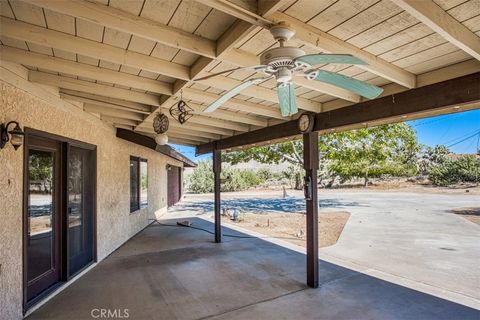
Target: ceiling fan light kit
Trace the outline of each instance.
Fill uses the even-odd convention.
[[[295,32],[287,23],[281,22],[269,29],[275,40],[279,43],[279,47],[272,48],[266,51],[260,56],[260,65],[233,69],[206,76],[196,80],[201,80],[217,76],[225,73],[242,69],[249,69],[253,71],[265,73],[266,77],[249,79],[232,89],[228,91],[206,108],[203,112],[212,112],[218,108],[231,98],[250,86],[274,78],[277,83],[277,92],[281,114],[286,117],[294,114],[298,112],[295,94],[294,76],[302,76],[306,79],[312,81],[319,81],[343,88],[369,99],[373,99],[379,96],[383,91],[383,89],[365,82],[340,74],[320,69],[317,65],[334,64],[365,65],[364,61],[352,55],[346,54],[310,54],[306,55],[304,51],[296,47],[284,46],[285,42],[289,40],[294,36]]]

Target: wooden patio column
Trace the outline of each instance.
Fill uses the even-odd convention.
[[[318,213],[317,172],[319,163],[318,152],[318,132],[311,132],[303,135],[304,157],[305,181],[306,213],[306,225],[307,247],[307,285],[313,288],[317,288],[319,283],[318,250]]]
[[[213,160],[214,182],[214,212],[215,234],[215,243],[221,243],[221,222],[220,187],[221,159],[221,151],[214,148],[213,153]]]

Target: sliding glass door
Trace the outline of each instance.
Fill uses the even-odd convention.
[[[24,210],[25,214],[24,227],[24,281],[25,285],[24,298],[26,308],[37,302],[46,293],[52,289],[58,284],[66,281],[95,260],[95,193],[96,161],[95,147],[84,143],[69,140],[41,132],[32,133],[30,129],[27,133],[25,146],[25,159]]]
[[[68,242],[69,268],[68,272],[70,276],[76,273],[92,261],[94,252],[93,231],[94,197],[94,162],[93,151],[73,146],[70,145],[68,155],[68,178],[67,182],[68,188],[68,219]]]
[[[27,215],[25,240],[27,300],[31,300],[43,291],[56,283],[60,280],[61,267],[60,250],[61,211],[60,192],[60,144],[54,140],[29,137],[28,141],[26,165],[26,215]]]

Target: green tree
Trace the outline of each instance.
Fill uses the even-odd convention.
[[[342,181],[346,181],[356,177],[363,177],[365,187],[370,178],[384,175],[401,176],[408,176],[416,173],[416,158],[418,150],[418,145],[415,133],[411,127],[405,123],[384,125],[372,128],[365,128],[344,132],[337,133],[333,135],[326,157],[332,161],[331,170],[336,173],[340,177]]]
[[[192,192],[197,193],[204,193],[213,192],[214,180],[212,166],[212,162],[207,160],[199,161],[197,166],[189,177],[188,182],[189,188]]]
[[[423,145],[417,161],[419,174],[427,175],[432,168],[436,166],[441,165],[448,159],[450,152],[446,146],[442,145],[438,145],[434,147],[427,146]]]
[[[320,136],[319,140],[320,164],[320,182],[324,179],[331,179],[327,186],[333,184],[334,178],[339,177],[342,182],[359,177],[364,178],[364,185],[368,183],[369,178],[388,174],[398,176],[408,175],[416,173],[416,159],[419,148],[415,133],[411,127],[403,123],[391,124],[370,128],[365,128],[344,132],[332,133]],[[232,164],[254,160],[262,163],[277,164],[283,161],[291,164],[290,174],[296,177],[296,187],[300,187],[303,162],[303,146],[301,141],[292,141],[283,143],[252,148],[245,150],[224,154],[223,160]]]
[[[227,166],[223,166],[221,174],[221,191],[227,192],[244,190],[250,187],[256,186],[263,182],[258,173],[252,170],[241,170]],[[188,182],[189,190],[195,193],[204,193],[213,192],[214,180],[212,166],[212,161],[206,160],[201,160],[191,175],[189,177]]]
[[[44,192],[51,192],[52,188],[53,168],[53,160],[51,156],[45,153],[33,153],[29,155],[29,178],[31,182],[35,182],[41,184]]]
[[[479,183],[480,173],[480,156],[476,155],[462,155],[457,157],[452,156],[448,157],[445,161],[438,165],[432,166],[429,172],[429,179],[436,185],[446,186],[462,182]]]

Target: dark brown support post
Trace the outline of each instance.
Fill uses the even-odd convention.
[[[220,244],[221,240],[221,209],[220,200],[221,202],[220,195],[220,184],[221,162],[221,151],[214,148],[213,153],[213,160],[214,182],[214,209],[215,231],[215,242]]]
[[[319,158],[318,157],[318,132],[311,132],[303,135],[304,155],[305,183],[306,211],[306,225],[307,247],[307,285],[313,288],[317,288],[319,283],[318,250],[318,211],[317,174]]]

